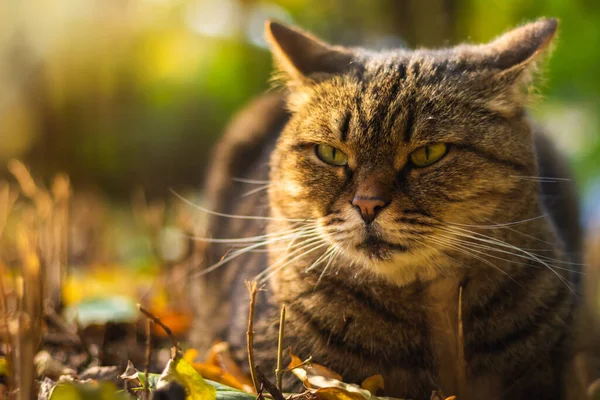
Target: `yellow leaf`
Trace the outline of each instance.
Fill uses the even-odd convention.
[[[341,388],[337,387],[327,387],[318,389],[313,393],[321,400],[365,400],[365,398],[360,394],[356,392],[351,392]]]
[[[380,375],[375,375],[365,379],[361,384],[361,388],[368,390],[371,394],[376,395],[377,391],[382,391],[384,388],[384,380],[382,376]]]
[[[183,358],[184,360],[190,364],[193,364],[198,356],[198,352],[196,349],[192,348],[190,348],[184,353]]]
[[[216,390],[214,386],[208,384],[203,378],[188,362],[181,358],[177,358],[169,361],[169,362],[157,384],[157,388],[159,388],[174,380],[183,385],[186,389],[187,394],[186,399],[189,400],[216,400]]]

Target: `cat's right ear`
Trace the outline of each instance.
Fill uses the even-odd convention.
[[[265,34],[275,60],[276,65],[285,81],[292,86],[314,83],[334,74],[341,74],[350,67],[354,59],[352,52],[344,48],[330,45],[309,34],[273,21],[268,20],[265,24]]]

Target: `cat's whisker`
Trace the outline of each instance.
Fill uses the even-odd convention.
[[[280,266],[262,278],[258,277],[264,273],[258,274],[256,280],[260,283],[265,283],[274,275],[280,271],[291,263],[323,247],[329,245],[321,240],[321,243],[315,247],[313,247],[315,243],[309,243],[311,244],[303,247],[304,248],[308,247],[312,247],[290,259]],[[266,272],[272,269],[271,266],[262,272]]]
[[[492,229],[503,228],[522,224],[528,222],[544,218],[545,218],[549,215],[543,214],[538,216],[513,222],[496,224],[485,225],[467,224],[454,223],[450,222],[445,222],[446,225],[462,227],[476,228],[485,229]]]
[[[195,276],[202,276],[213,271],[221,266],[234,259],[254,249],[273,243],[288,239],[289,238],[283,238],[279,238],[271,239],[250,245],[242,249],[236,251],[220,260],[220,261],[201,271],[196,272]],[[311,238],[319,235],[318,232],[303,233],[301,232],[296,234],[296,237]]]
[[[541,259],[536,255],[534,253],[528,252],[518,247],[494,238],[474,232],[455,227],[446,231],[452,234],[469,238],[490,244],[495,244],[499,246],[512,249],[530,256],[532,260],[536,261],[549,269],[560,279],[575,296],[577,296],[576,292],[573,289],[566,278],[559,273],[546,262]],[[452,231],[456,229],[468,232],[468,234],[463,233],[456,231]],[[478,235],[484,238],[477,237]]]
[[[520,179],[532,181],[543,182],[551,183],[556,182],[569,182],[573,180],[568,178],[552,177],[548,177],[528,176],[512,175],[509,177]]]
[[[475,232],[458,228],[452,228],[448,229],[441,229],[452,234],[473,239],[478,241],[483,242],[490,244],[495,244],[501,247],[512,249],[529,256],[534,257],[533,259],[541,263],[541,259],[560,264],[575,265],[581,266],[582,264],[573,263],[573,262],[555,259],[545,256],[535,254],[522,248],[520,248],[511,244],[490,236]],[[452,229],[458,229],[461,231],[457,232]]]
[[[331,246],[318,258],[307,268],[305,269],[305,273],[308,272],[317,267],[329,256],[331,251],[334,249],[333,245],[329,245]]]
[[[520,258],[524,258],[528,260],[532,260],[529,258],[521,255],[487,246],[479,245],[467,241],[461,240],[450,236],[440,235],[436,238],[441,239],[445,239],[457,245],[465,247],[472,251],[501,261],[508,262],[512,264],[527,266],[533,266],[525,262],[511,260],[507,258],[504,258],[490,254],[481,250],[497,251],[499,252],[508,254]]]
[[[186,204],[196,209],[211,215],[227,218],[236,219],[258,220],[271,221],[277,221],[300,222],[309,222],[316,220],[312,218],[299,219],[301,218],[284,218],[263,216],[259,216],[237,215],[218,212],[210,210],[198,205],[187,199],[172,189],[170,189],[171,193]]]
[[[330,254],[327,263],[323,269],[317,280],[313,289],[313,293],[317,288],[323,277],[324,277],[333,261],[340,251],[338,247],[334,247],[333,251]]]
[[[269,182],[269,180],[263,180],[249,179],[237,177],[232,177],[231,180],[235,182],[245,183],[250,184],[256,184],[261,185],[268,184]]]
[[[481,257],[475,254],[469,249],[459,245],[455,243],[440,241],[439,237],[434,239],[429,239],[432,241],[455,250],[459,252],[465,254],[482,262],[490,266],[503,274],[520,286],[523,287],[519,282],[515,280],[512,276],[488,260]]]
[[[265,185],[264,185],[246,192],[241,195],[240,198],[242,198],[258,193],[271,187],[271,184],[267,184]]]
[[[279,257],[279,259],[269,266],[255,277],[254,279],[258,280],[272,269],[276,267],[288,257],[293,256],[301,252],[306,248],[310,246],[323,241],[319,234],[315,235],[312,235],[303,239],[306,239],[296,244],[295,242],[296,238],[289,242],[288,246],[284,249],[284,253]],[[288,251],[293,250],[290,252]]]
[[[498,248],[461,240],[460,241],[473,247],[479,248],[483,250],[488,250],[508,254],[517,257],[529,260],[536,261],[530,257],[525,255],[509,251],[498,249]],[[571,269],[557,266],[552,263],[558,263],[572,265],[576,265],[578,264],[568,262],[566,261],[556,260],[546,256],[536,255],[539,258],[550,263],[554,268],[574,273],[579,274],[585,275],[586,274],[578,269]],[[520,249],[527,252],[532,250]],[[523,263],[518,264],[528,265],[529,264]],[[515,261],[505,260],[506,261],[514,262]]]
[[[239,238],[215,238],[199,237],[188,235],[186,235],[186,238],[200,242],[217,243],[225,243],[227,244],[257,242],[266,239],[274,237],[282,236],[297,232],[306,230],[308,226],[310,229],[315,230],[317,228],[307,223],[307,225],[293,229],[287,230],[285,231],[249,237]]]

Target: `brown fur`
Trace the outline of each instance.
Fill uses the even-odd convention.
[[[571,192],[562,200],[538,182],[539,168],[565,178],[558,153],[533,129],[525,113],[532,72],[555,32],[556,20],[542,20],[511,31],[488,45],[464,45],[442,50],[400,50],[381,53],[334,47],[301,32],[272,22],[266,29],[287,91],[258,100],[234,122],[217,151],[209,185],[210,207],[221,213],[261,216],[266,220],[212,217],[208,234],[220,239],[268,234],[267,253],[242,253],[228,265],[198,280],[214,290],[213,303],[230,305],[219,312],[232,325],[207,328],[206,320],[197,319],[203,338],[224,337],[243,355],[247,305],[242,281],[262,273],[270,278],[257,315],[257,357],[272,369],[276,345],[276,311],[281,303],[287,304],[286,341],[300,357],[312,357],[355,383],[375,373],[384,375],[387,396],[426,399],[435,388],[468,399],[559,399],[565,392],[561,376],[570,357],[572,337],[570,330],[576,299],[567,251],[578,254],[580,230],[574,221],[579,212]],[[446,157],[426,168],[411,167],[409,153],[429,143],[448,143],[450,149]],[[358,193],[391,198],[370,225],[365,223],[351,201]],[[321,162],[314,153],[315,143],[334,146],[349,156],[347,167],[334,167]],[[230,183],[234,176],[269,181],[268,189],[240,198],[253,185]],[[457,346],[458,289],[463,289],[464,348]],[[206,267],[219,262],[230,245],[212,244],[206,250]],[[460,383],[459,352],[465,352],[466,385]]]

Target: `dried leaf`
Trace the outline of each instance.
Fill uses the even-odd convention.
[[[119,375],[118,373],[119,367],[115,366],[93,366],[88,368],[80,374],[79,373],[79,378],[83,380],[88,379],[103,381],[115,381]]]
[[[360,394],[355,392],[351,392],[346,390],[339,387],[327,387],[321,388],[313,392],[319,399],[324,400],[364,400],[365,398]]]
[[[298,367],[304,363],[290,350],[289,348],[289,353],[291,360],[290,364],[288,366],[288,370],[291,370],[293,374],[301,380],[307,388],[318,388],[324,386],[313,386],[311,379],[321,380],[319,379],[331,379],[337,381],[342,381],[343,379],[340,375],[329,369],[321,365],[314,363],[305,363],[302,367]]]
[[[361,384],[361,388],[368,390],[371,394],[376,395],[378,391],[380,391],[384,390],[384,380],[382,376],[380,375],[373,375],[373,376],[366,378]]]
[[[132,388],[133,390],[140,389],[145,389],[147,384],[146,378],[146,374],[137,370],[131,361],[128,361],[127,368],[119,377],[124,380],[136,384],[140,385],[139,388]],[[150,391],[156,388],[157,383],[161,376],[160,374],[148,373],[148,383]]]
[[[65,375],[76,376],[76,371],[72,369],[67,367],[63,364],[57,360],[53,359],[50,353],[46,351],[41,351],[34,357],[34,363],[36,367],[37,377],[45,376],[51,378],[49,379],[58,380],[61,376]]]

